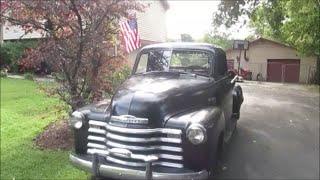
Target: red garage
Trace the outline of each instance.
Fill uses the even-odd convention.
[[[300,66],[300,60],[298,59],[268,59],[267,64],[267,81],[276,82],[291,82],[291,83],[295,82],[299,82]]]

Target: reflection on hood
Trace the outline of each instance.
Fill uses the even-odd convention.
[[[163,122],[167,117],[191,107],[200,106],[207,102],[208,96],[208,85],[209,78],[201,77],[196,77],[188,75],[181,75],[177,73],[161,72],[154,72],[152,73],[134,75],[122,85],[114,96],[112,102],[112,115],[124,115],[129,114],[138,117],[148,118],[151,125],[155,127],[161,127]]]

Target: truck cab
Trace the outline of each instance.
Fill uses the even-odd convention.
[[[75,111],[70,119],[71,127],[74,131],[75,145],[74,151],[70,155],[70,160],[75,166],[92,173],[98,177],[106,177],[118,179],[206,179],[211,175],[215,174],[217,165],[221,159],[223,149],[236,128],[237,122],[240,116],[240,108],[243,101],[243,96],[241,87],[235,84],[236,74],[228,72],[225,52],[222,49],[209,44],[195,43],[162,43],[146,46],[141,49],[137,55],[131,76],[120,86],[108,104],[96,106],[89,106]]]

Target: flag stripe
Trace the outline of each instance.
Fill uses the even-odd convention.
[[[123,23],[121,24],[122,28],[123,32],[122,30],[123,37],[125,41],[125,44],[126,50],[128,53],[132,51],[133,50],[130,42],[129,37],[127,34],[128,34],[126,28],[125,29],[125,24]]]
[[[136,19],[130,19],[132,20],[127,21],[129,20],[122,21],[119,23],[120,27],[121,34],[122,34],[125,47],[126,51],[129,53],[137,49],[141,46],[140,38],[137,27],[136,22],[137,24]],[[131,25],[130,27],[129,21],[130,21]]]
[[[132,44],[133,44],[132,39],[126,26],[126,23],[123,23],[122,27],[123,25],[124,35],[124,36],[126,40],[126,48],[128,53],[134,50],[134,48]]]
[[[128,37],[129,41],[130,39],[130,44],[133,49],[133,50],[138,48],[135,46],[135,35],[131,29],[128,23],[124,23],[125,28],[127,32],[129,34]]]
[[[124,24],[125,34],[126,32],[127,45],[130,52],[134,50],[135,48],[133,45],[133,41],[131,35],[130,37],[129,31],[126,26],[126,24]]]

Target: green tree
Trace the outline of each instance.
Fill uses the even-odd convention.
[[[232,47],[232,41],[233,40],[229,39],[229,35],[224,33],[220,35],[219,34],[211,33],[206,33],[203,38],[202,41],[203,42],[209,43],[212,44],[217,45],[224,49],[227,49]]]
[[[193,42],[194,41],[191,35],[189,34],[181,34],[181,41],[184,42]]]
[[[316,0],[311,0],[299,1],[291,0],[289,1],[284,1],[286,6],[286,14],[287,20],[280,29],[283,33],[282,36],[285,41],[290,44],[296,47],[302,54],[307,55],[316,55],[319,61],[320,51],[320,31],[319,33],[320,27],[320,1]]]
[[[285,11],[284,2],[282,1],[269,1],[271,2],[266,2],[262,3],[253,10],[250,19],[250,23],[251,27],[254,27],[256,31],[256,34],[261,35],[268,38],[278,40],[283,40],[282,35],[283,35],[281,29],[283,25],[283,23],[285,19]]]
[[[317,82],[320,83],[319,77],[320,63],[320,35],[319,31],[320,27],[320,0],[271,0],[260,1],[238,0],[232,1],[226,0],[222,0],[218,8],[218,12],[214,13],[213,20],[213,24],[217,26],[224,26],[229,27],[237,23],[241,16],[248,16],[250,19],[250,25],[256,29],[256,33],[263,36],[283,42],[296,48],[301,55],[308,56],[317,56]]]
[[[213,20],[212,24],[216,27],[218,26],[222,26],[222,25],[228,28],[235,24],[239,22],[239,18],[242,16],[250,16],[252,12],[258,4],[258,0],[221,0],[220,5],[219,3],[218,9],[213,15]]]

